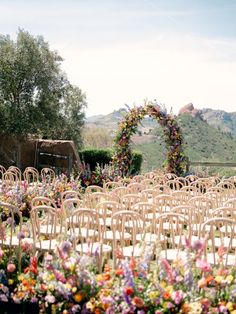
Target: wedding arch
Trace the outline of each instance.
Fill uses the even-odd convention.
[[[115,153],[113,157],[113,164],[119,171],[120,175],[125,176],[129,174],[132,161],[130,143],[130,138],[137,130],[139,122],[147,115],[157,120],[163,130],[166,144],[168,151],[166,159],[166,171],[181,176],[184,172],[186,158],[184,154],[182,146],[183,140],[182,132],[181,131],[176,120],[172,114],[168,114],[165,109],[161,108],[159,105],[149,102],[143,106],[131,108],[124,117],[124,118],[120,123],[115,139]]]

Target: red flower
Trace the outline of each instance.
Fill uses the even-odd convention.
[[[124,288],[124,292],[126,295],[130,295],[133,294],[134,290],[131,286],[126,287]]]

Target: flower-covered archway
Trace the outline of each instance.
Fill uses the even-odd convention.
[[[183,137],[179,126],[173,115],[169,114],[158,105],[152,103],[148,103],[143,106],[131,108],[124,118],[120,123],[118,131],[115,138],[115,153],[113,157],[113,164],[119,171],[122,176],[129,175],[130,166],[132,161],[131,155],[130,140],[131,137],[137,130],[139,122],[147,115],[156,119],[163,129],[166,144],[168,151],[166,163],[167,164],[166,171],[170,173],[173,173],[179,176],[183,174],[184,172],[186,158],[183,151],[182,145],[183,141]]]

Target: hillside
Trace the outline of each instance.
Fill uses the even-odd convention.
[[[224,132],[230,133],[233,135],[232,136],[236,137],[236,112],[233,112],[229,113],[222,110],[203,109],[201,115],[202,113],[202,118],[210,125],[223,131]]]
[[[236,162],[236,139],[233,135],[233,131],[236,126],[236,120],[234,123],[234,114],[236,117],[236,113],[223,114],[222,123],[213,123],[214,120],[218,121],[216,113],[211,112],[215,110],[203,109],[201,115],[194,117],[189,114],[184,114],[178,115],[177,119],[180,126],[181,126],[184,137],[184,151],[191,161],[204,161],[227,162]],[[138,132],[132,137],[132,148],[141,151],[143,154],[143,171],[148,171],[162,166],[167,152],[165,146],[163,133],[161,128],[157,122],[151,118],[145,118],[140,125]],[[94,120],[92,124],[89,122],[86,127],[92,127],[99,126],[111,131],[110,134],[114,134],[118,127],[118,123],[122,118],[125,112],[120,110],[106,116],[100,117],[98,121]],[[222,125],[227,125],[226,121],[228,118],[228,128],[229,132],[224,128],[221,130]]]

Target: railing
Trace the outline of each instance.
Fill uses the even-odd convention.
[[[227,167],[236,168],[236,162],[211,162],[201,161],[203,162],[197,161],[189,161],[188,159],[186,166],[186,172],[189,172],[190,168],[190,166],[196,166],[213,167]]]

